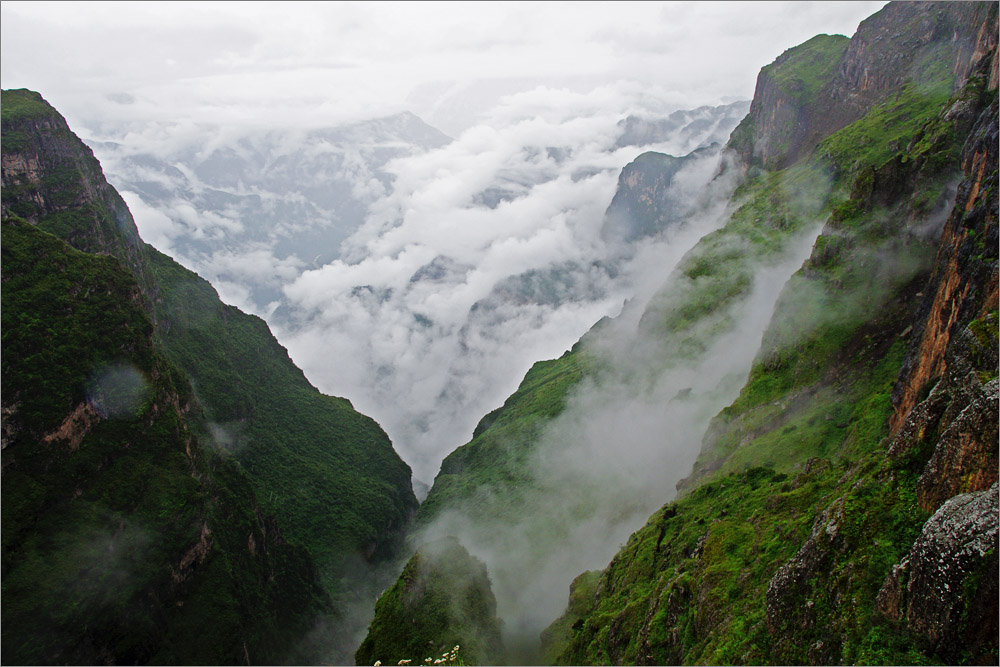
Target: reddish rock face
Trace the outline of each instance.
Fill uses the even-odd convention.
[[[962,164],[966,179],[960,186],[952,214],[944,229],[925,303],[920,312],[925,314],[923,324],[894,393],[895,412],[891,422],[891,430],[895,435],[915,405],[920,391],[947,372],[949,343],[972,321],[981,319],[997,309],[997,189],[998,133],[996,119],[997,110],[996,103],[984,113],[973,133],[977,140],[968,144],[963,152]]]
[[[997,195],[998,128],[996,100],[980,117],[963,151],[962,162],[965,178],[958,190],[955,206],[943,232],[936,262],[907,359],[893,393],[894,411],[890,424],[893,438],[887,452],[891,458],[920,446],[922,442],[933,439],[934,449],[916,486],[918,501],[923,510],[934,511],[955,494],[986,490],[997,481],[997,416],[998,412],[996,319],[998,254]]]

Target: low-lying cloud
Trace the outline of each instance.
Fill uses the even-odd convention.
[[[641,526],[653,511],[674,497],[676,483],[690,473],[710,419],[739,395],[783,287],[809,254],[819,228],[818,222],[791,242],[778,260],[751,266],[754,284],[749,295],[726,310],[734,325],[724,332],[706,336],[707,348],[702,354],[681,358],[665,356],[659,339],[645,335],[639,323],[646,304],[639,297],[628,305],[621,316],[598,329],[585,340],[585,349],[605,362],[596,364],[604,370],[575,386],[562,413],[546,425],[534,448],[529,468],[533,482],[523,490],[525,510],[513,517],[502,498],[495,507],[495,520],[484,519],[495,499],[489,489],[481,489],[474,518],[462,508],[453,508],[437,518],[418,539],[454,535],[489,568],[508,645],[526,659],[537,659],[538,634],[564,611],[571,580],[588,569],[603,569],[632,532]],[[708,220],[688,222],[701,230],[719,225],[717,216]]]
[[[272,318],[280,338],[313,382],[325,391],[350,397],[358,408],[379,420],[419,479],[430,482],[445,455],[469,439],[476,422],[510,395],[533,362],[561,354],[602,317],[617,314],[647,273],[662,277],[664,269],[663,239],[646,239],[628,263],[609,266],[611,251],[599,237],[605,211],[616,189],[621,168],[647,147],[681,154],[732,129],[643,147],[617,147],[621,115],[606,89],[587,96],[557,90],[550,109],[546,90],[513,96],[493,115],[494,125],[473,127],[443,148],[393,160],[385,167],[392,177],[392,192],[374,202],[360,227],[343,243],[339,259],[303,273],[284,288],[285,303]],[[694,161],[677,177],[678,191],[689,197],[711,178],[718,166],[718,153]],[[698,235],[684,236],[689,248]]]

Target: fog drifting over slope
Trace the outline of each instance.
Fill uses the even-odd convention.
[[[639,323],[644,304],[641,297],[627,306],[621,316],[585,339],[586,348],[610,368],[597,379],[586,378],[571,391],[565,410],[547,425],[533,452],[532,483],[524,486],[521,511],[512,514],[500,499],[495,520],[481,518],[494,499],[489,489],[481,488],[471,505],[478,507],[474,520],[461,507],[444,513],[414,539],[414,543],[454,534],[471,553],[486,562],[504,625],[505,641],[514,661],[537,662],[539,633],[564,612],[571,581],[583,571],[604,568],[628,537],[645,522],[651,513],[676,496],[675,483],[690,473],[710,419],[739,395],[783,287],[809,254],[821,226],[818,221],[789,243],[781,257],[754,267],[753,292],[727,310],[736,327],[717,335],[703,354],[693,359],[664,359],[658,340],[644,338]],[[718,208],[689,223],[689,229],[707,230],[720,225]]]
[[[757,71],[787,47],[821,32],[852,34],[858,22],[885,3],[866,3],[280,3],[2,3],[0,72],[4,87],[30,87],[54,104],[106,165],[113,185],[121,184],[107,140],[116,140],[128,155],[150,154],[178,171],[161,184],[168,191],[182,180],[193,197],[153,203],[134,192],[124,192],[145,238],[209,279],[227,302],[265,316],[310,379],[324,392],[345,396],[383,425],[420,480],[430,481],[442,456],[467,440],[476,421],[508,395],[533,361],[558,355],[603,315],[614,314],[647,272],[641,260],[609,270],[593,263],[604,255],[595,235],[621,169],[639,150],[615,147],[616,122],[633,113],[661,117],[672,110],[750,97]],[[365,222],[360,228],[304,206],[290,194],[262,191],[246,180],[209,188],[181,153],[189,147],[206,160],[230,151],[254,155],[242,141],[274,131],[285,158],[323,151],[308,132],[391,116],[410,110],[456,139],[439,150],[404,150],[381,161],[361,151],[345,151],[332,178]],[[274,211],[274,227],[254,239],[241,207],[252,196]],[[293,243],[308,244],[346,239],[344,248],[307,257]],[[651,246],[641,252],[654,275],[660,262]],[[681,156],[694,145],[649,146]],[[208,252],[191,250],[200,241],[217,243]]]
[[[560,355],[600,318],[616,314],[644,280],[661,280],[669,265],[656,239],[642,238],[637,255],[622,263],[622,248],[607,248],[600,232],[623,165],[651,148],[679,156],[727,137],[746,109],[747,103],[664,114],[665,108],[631,83],[598,88],[587,94],[541,88],[507,97],[482,123],[449,140],[410,113],[325,130],[248,132],[208,125],[188,125],[173,139],[164,124],[91,128],[90,140],[112,183],[121,188],[144,238],[211,281],[225,301],[264,317],[308,378],[324,392],[346,397],[383,426],[419,481],[430,484],[443,457],[470,438],[475,423],[512,393],[532,362]],[[713,176],[717,161],[708,153],[674,177],[676,191],[696,191]]]
[[[279,335],[295,359],[321,388],[352,398],[359,409],[377,418],[420,480],[431,481],[443,456],[468,440],[477,421],[511,394],[533,361],[558,356],[603,316],[615,314],[647,273],[661,271],[664,262],[648,247],[639,259],[615,269],[601,264],[610,252],[598,238],[605,209],[613,196],[621,167],[640,151],[634,147],[613,150],[619,132],[616,113],[603,109],[592,110],[593,97],[569,95],[557,105],[540,109],[531,94],[511,99],[490,124],[470,129],[444,148],[397,160],[388,166],[394,177],[393,192],[373,204],[364,224],[343,246],[343,259],[304,273],[284,290],[294,312],[289,328],[278,322]],[[688,179],[706,182],[715,162],[687,170]],[[656,147],[681,155],[696,146],[679,142]]]

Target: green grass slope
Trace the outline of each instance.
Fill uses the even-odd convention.
[[[260,514],[251,485],[231,459],[200,443],[197,433],[205,430],[204,418],[185,377],[153,348],[153,327],[137,282],[114,258],[83,253],[16,217],[2,222],[3,465],[2,482],[2,650],[4,663],[163,663],[176,664],[273,663],[285,660],[299,638],[328,604],[311,561],[301,549],[285,544],[276,526]]]
[[[976,76],[950,100],[945,86],[905,87],[860,119],[822,141],[807,161],[833,175],[834,206],[810,258],[787,284],[740,397],[712,422],[693,475],[682,484],[683,496],[654,514],[617,554],[590,594],[583,595],[547,633],[547,654],[560,664],[755,664],[924,664],[996,662],[996,631],[979,632],[996,588],[982,572],[995,569],[996,547],[981,552],[971,573],[963,574],[946,633],[928,635],[914,617],[892,611],[891,581],[914,557],[915,543],[932,511],[918,501],[919,488],[941,434],[928,428],[911,447],[889,450],[891,396],[919,315],[940,229],[958,172],[960,150],[981,110],[995,109],[996,90],[986,91],[986,78]],[[959,338],[972,387],[945,391],[988,392],[983,384],[996,376],[996,342],[989,315],[968,325],[984,335]],[[995,410],[991,427],[985,412],[985,470],[996,480]],[[989,214],[970,234],[996,235],[995,189]],[[911,611],[924,595],[932,606],[942,595],[912,588]],[[984,249],[969,261],[991,264],[995,284],[996,254]],[[984,431],[969,430],[964,437],[977,440]]]
[[[394,664],[407,659],[414,664],[423,664],[428,660],[448,664],[503,664],[504,652],[494,598],[485,566],[471,555],[453,538],[446,538],[422,546],[408,561],[396,583],[379,598],[369,632],[356,653],[356,664]]]
[[[327,590],[337,598],[354,596],[366,567],[393,552],[417,503],[410,486],[410,468],[396,455],[386,434],[373,420],[356,412],[347,400],[321,395],[306,379],[260,319],[223,304],[210,284],[141,241],[125,204],[105,179],[91,151],[75,136],[58,113],[32,90],[2,92],[4,173],[3,212],[15,213],[84,251],[112,255],[136,276],[148,303],[156,348],[190,378],[209,423],[204,438],[211,438],[228,448],[253,484],[263,510],[277,517],[288,539],[306,548],[317,562]]]

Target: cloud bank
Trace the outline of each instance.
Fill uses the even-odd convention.
[[[641,283],[670,269],[665,243],[689,247],[702,231],[665,239],[645,239],[643,249],[623,264],[609,264],[612,253],[599,236],[606,209],[616,189],[620,168],[647,147],[618,147],[621,100],[629,91],[600,89],[591,94],[541,90],[511,96],[494,112],[491,124],[472,127],[445,147],[389,162],[393,190],[372,204],[363,223],[342,245],[340,258],[319,268],[307,270],[283,289],[286,302],[271,318],[294,359],[322,389],[351,397],[358,409],[377,418],[420,480],[430,482],[445,454],[468,440],[478,419],[504,401],[534,361],[558,356],[602,317],[616,314]],[[696,192],[718,166],[717,152],[693,162],[676,180]],[[727,136],[730,127],[718,132],[665,140],[651,147],[682,154],[705,141]]]

